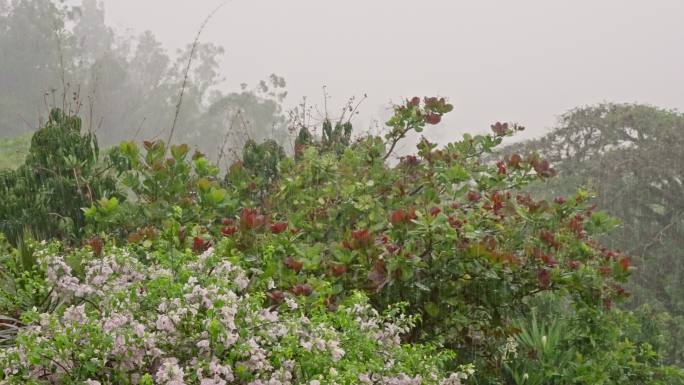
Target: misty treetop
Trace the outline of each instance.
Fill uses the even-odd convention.
[[[222,143],[229,150],[251,139],[259,141],[269,138],[282,142],[286,138],[285,119],[280,103],[286,95],[284,79],[273,75],[251,88],[246,85],[235,91],[225,92],[221,87],[223,79],[219,72],[219,58],[224,52],[223,48],[210,43],[195,42],[174,55],[169,54],[149,30],[137,36],[119,35],[104,22],[105,14],[103,3],[93,0],[85,0],[78,6],[47,0],[21,0],[9,2],[5,0],[0,2],[0,106],[0,132],[4,138],[34,131],[53,106],[82,117],[85,128],[96,133],[102,143],[109,145],[125,139],[167,138],[178,100],[180,85],[186,84],[174,140],[198,146],[215,157],[220,153]],[[193,62],[186,80],[186,64],[194,48]]]

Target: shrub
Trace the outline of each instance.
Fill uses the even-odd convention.
[[[294,158],[251,144],[242,163],[230,168],[225,178],[201,154],[189,158],[187,146],[166,147],[162,142],[145,142],[145,155],[132,143],[123,143],[111,156],[132,196],[122,204],[112,198],[102,199],[86,210],[94,255],[123,240],[140,265],[151,268],[160,266],[173,272],[162,284],[150,277],[141,294],[159,285],[164,296],[186,297],[189,275],[221,294],[235,285],[248,285],[253,312],[265,306],[279,308],[285,324],[289,321],[287,305],[296,298],[298,309],[311,320],[357,328],[344,318],[344,310],[358,303],[362,291],[376,312],[404,303],[406,313],[415,316],[415,327],[402,336],[403,348],[440,358],[441,346],[460,353],[449,365],[475,363],[477,384],[501,384],[523,378],[525,371],[536,371],[543,383],[637,383],[677,377],[678,370],[663,369],[649,333],[635,327],[628,314],[615,313],[614,305],[629,294],[621,287],[632,270],[629,257],[601,246],[596,238],[617,224],[589,204],[590,193],[579,189],[574,195],[547,201],[528,196],[522,188],[533,180],[552,178],[556,170],[540,156],[515,154],[489,162],[493,151],[504,138],[523,128],[514,124],[496,122],[490,135],[464,135],[463,139],[440,148],[424,139],[418,144],[418,154],[401,158],[396,166],[387,163],[397,143],[410,132],[435,124],[452,108],[443,98],[414,98],[395,108],[386,138],[367,137],[327,147],[304,132],[309,145],[297,148]],[[557,350],[540,357],[511,361],[509,349],[512,341],[531,351],[542,337],[527,338],[527,345],[522,346],[529,314],[547,295],[554,299],[564,333],[553,342]],[[214,265],[202,274],[191,270],[197,258],[213,248],[220,260],[243,272],[244,276],[213,282]],[[195,352],[183,342],[173,340],[174,356],[183,366]],[[540,318],[540,330],[551,328],[550,318]],[[200,330],[183,326],[193,342]],[[136,293],[127,299],[139,306],[145,306]],[[83,309],[98,305],[108,297],[99,297]],[[53,316],[58,325],[65,323],[60,311]],[[148,361],[141,371],[157,372]],[[554,365],[567,365],[563,372],[553,372]],[[47,340],[42,348],[51,349],[55,341]],[[151,302],[148,312],[163,302]],[[366,346],[359,340],[348,346]],[[428,375],[416,369],[410,375]],[[302,354],[303,362],[316,361]],[[150,323],[153,316],[142,311]],[[416,357],[400,355],[410,362]],[[360,362],[373,363],[364,357]]]
[[[640,338],[647,323],[641,322],[631,313],[619,310],[604,312],[589,308],[572,310],[554,296],[545,296],[544,301],[538,301],[530,316],[520,319],[516,324],[521,332],[510,338],[505,350],[506,356],[503,362],[512,383],[518,385],[565,384],[569,383],[592,384],[600,383],[615,384],[621,383],[648,384],[684,384],[684,372],[675,368],[661,366],[661,357],[647,340]]]
[[[41,239],[52,237],[71,239],[79,239],[86,223],[81,208],[87,206],[102,196],[116,196],[116,181],[104,172],[104,168],[98,162],[99,150],[95,136],[90,133],[81,133],[81,118],[68,115],[58,109],[53,109],[46,124],[33,135],[30,148],[23,165],[14,171],[0,171],[0,194],[3,198],[0,202],[0,230],[14,245],[20,240],[26,231]]]
[[[294,294],[286,294],[281,305],[265,307],[266,294],[253,286],[257,274],[250,274],[210,249],[201,254],[152,252],[144,256],[135,256],[136,250],[110,248],[100,257],[86,250],[63,253],[59,244],[51,244],[36,250],[51,296],[63,302],[55,312],[28,311],[21,316],[26,328],[18,334],[16,347],[0,351],[0,384],[108,384],[225,384],[229,383],[260,384],[458,384],[465,372],[445,376],[445,366],[452,358],[452,353],[432,345],[403,345],[399,337],[412,326],[415,319],[403,315],[397,305],[380,314],[368,305],[366,297],[359,293],[353,294],[333,313],[319,307],[304,307]],[[77,261],[78,269],[71,266],[69,260]]]
[[[268,226],[237,226],[225,235],[210,227],[204,236],[215,237],[218,249],[237,252],[236,262],[265,271],[280,291],[296,290],[303,285],[310,285],[313,296],[332,303],[343,299],[352,291],[363,287],[378,309],[400,301],[409,303],[409,313],[420,314],[422,322],[407,338],[411,341],[440,341],[462,353],[461,359],[474,360],[500,377],[501,349],[517,331],[514,321],[530,310],[529,300],[544,292],[555,292],[572,306],[587,306],[594,309],[610,308],[613,302],[626,295],[620,285],[630,273],[629,258],[599,246],[594,237],[614,225],[611,220],[587,204],[589,194],[581,190],[574,196],[553,202],[537,201],[519,189],[534,179],[553,177],[554,169],[539,156],[515,156],[489,164],[481,159],[520,127],[503,123],[494,124],[492,135],[470,136],[439,149],[424,139],[419,143],[417,156],[404,156],[396,166],[388,166],[385,161],[396,142],[411,130],[425,127],[451,108],[443,100],[427,98],[422,101],[413,99],[396,108],[396,115],[388,123],[393,130],[387,136],[387,146],[376,138],[361,139],[339,155],[312,147],[303,149],[297,161],[285,160],[280,163],[281,176],[259,208],[251,208],[250,215],[265,217],[262,221],[287,222],[290,231],[273,233]]]
[[[167,218],[172,216],[182,223],[201,223],[207,218],[215,218],[219,210],[227,204],[227,191],[219,185],[219,168],[209,162],[203,154],[197,152],[189,157],[189,146],[184,144],[167,146],[161,141],[147,141],[143,143],[146,152],[144,156],[135,142],[123,142],[109,153],[109,158],[118,173],[121,184],[127,188],[132,201],[122,204],[114,197],[104,197],[99,201],[93,202],[84,212],[89,221],[88,231],[92,234],[99,233],[104,236],[108,232],[120,237],[125,237],[135,232],[139,227],[160,226]]]

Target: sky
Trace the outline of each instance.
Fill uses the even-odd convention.
[[[349,97],[367,95],[356,123],[367,127],[375,120],[384,120],[389,114],[389,104],[409,97],[438,95],[447,97],[456,108],[442,124],[425,135],[433,140],[456,140],[465,132],[480,132],[496,121],[518,122],[528,128],[522,138],[540,135],[553,127],[559,115],[574,107],[603,102],[639,102],[684,111],[684,0],[484,0],[472,1],[450,0],[229,0],[208,24],[200,40],[222,45],[226,50],[221,62],[226,88],[237,88],[240,83],[254,84],[273,72],[286,78],[289,95],[285,105],[293,106],[307,96],[308,103],[323,105],[323,85],[331,97],[327,104],[331,113],[342,107]],[[212,0],[104,0],[108,23],[122,31],[128,29],[132,33],[150,29],[171,52],[191,42],[203,20],[222,1]]]

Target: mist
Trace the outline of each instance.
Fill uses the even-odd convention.
[[[356,133],[382,131],[392,105],[414,96],[437,95],[447,97],[456,107],[439,128],[424,135],[443,144],[457,139],[465,132],[485,132],[494,120],[514,121],[528,128],[512,140],[536,138],[554,128],[560,115],[575,107],[603,102],[644,103],[672,109],[684,108],[684,52],[676,48],[684,41],[684,28],[680,21],[684,4],[677,0],[641,1],[512,2],[398,1],[226,1],[130,0],[55,3],[78,8],[64,14],[67,21],[60,41],[54,31],[34,29],[25,34],[26,42],[7,43],[1,53],[5,69],[0,76],[5,99],[25,106],[4,119],[12,123],[1,128],[5,136],[34,129],[47,104],[43,91],[63,89],[67,82],[72,93],[78,88],[82,113],[94,112],[87,122],[101,130],[102,139],[113,144],[127,135],[150,139],[169,131],[175,116],[174,109],[193,39],[210,12],[223,4],[203,28],[191,72],[189,89],[177,120],[185,141],[203,143],[198,137],[220,137],[234,117],[226,108],[241,109],[235,103],[257,89],[273,102],[257,116],[247,116],[242,128],[261,140],[284,128],[288,113],[305,102],[312,119],[338,115],[352,97],[358,104],[354,124]],[[24,72],[34,85],[11,82],[13,66],[24,71],[37,61],[47,64],[35,74]],[[278,91],[261,87],[274,73],[279,82]],[[400,146],[403,153],[412,151],[415,137]],[[62,82],[59,68],[71,67],[72,73]],[[27,47],[42,52],[42,57],[26,57]],[[66,56],[73,55],[70,63],[58,62]],[[225,139],[205,140],[205,145]]]
[[[390,113],[388,104],[416,95],[441,94],[454,102],[455,110],[444,122],[445,131],[430,134],[433,138],[447,141],[457,139],[467,130],[484,130],[495,120],[515,120],[528,128],[526,135],[537,136],[549,130],[556,122],[557,116],[574,107],[606,101],[647,103],[669,108],[684,109],[684,52],[678,48],[684,40],[684,27],[681,22],[684,4],[676,0],[639,1],[627,0],[555,2],[526,0],[513,2],[499,1],[343,1],[234,1],[228,2],[208,25],[201,39],[221,45],[227,49],[220,62],[221,73],[226,77],[225,87],[237,87],[241,82],[253,83],[274,72],[288,81],[287,106],[294,106],[306,95],[311,103],[322,104],[323,84],[333,98],[329,106],[340,107],[349,96],[369,95],[360,109],[359,127],[368,127],[374,119],[384,120]],[[120,29],[151,30],[167,48],[176,49],[188,43],[204,18],[219,1],[149,0],[145,1],[119,0],[105,1],[107,20]]]

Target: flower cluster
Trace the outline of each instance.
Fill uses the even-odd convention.
[[[301,306],[296,296],[287,292],[283,303],[265,307],[266,294],[250,288],[250,281],[255,278],[209,248],[198,256],[192,253],[170,256],[154,253],[143,258],[133,256],[125,249],[111,248],[101,257],[86,255],[78,269],[68,263],[70,257],[48,252],[40,253],[40,262],[53,295],[63,303],[50,313],[26,312],[23,317],[27,327],[19,333],[15,346],[0,351],[0,384],[96,384],[222,385],[236,383],[256,385],[317,384],[459,384],[465,373],[449,374],[441,370],[452,355],[438,347],[401,344],[400,336],[408,331],[416,320],[400,313],[397,307],[382,315],[370,307],[362,294],[353,295],[334,312],[322,306]]]

